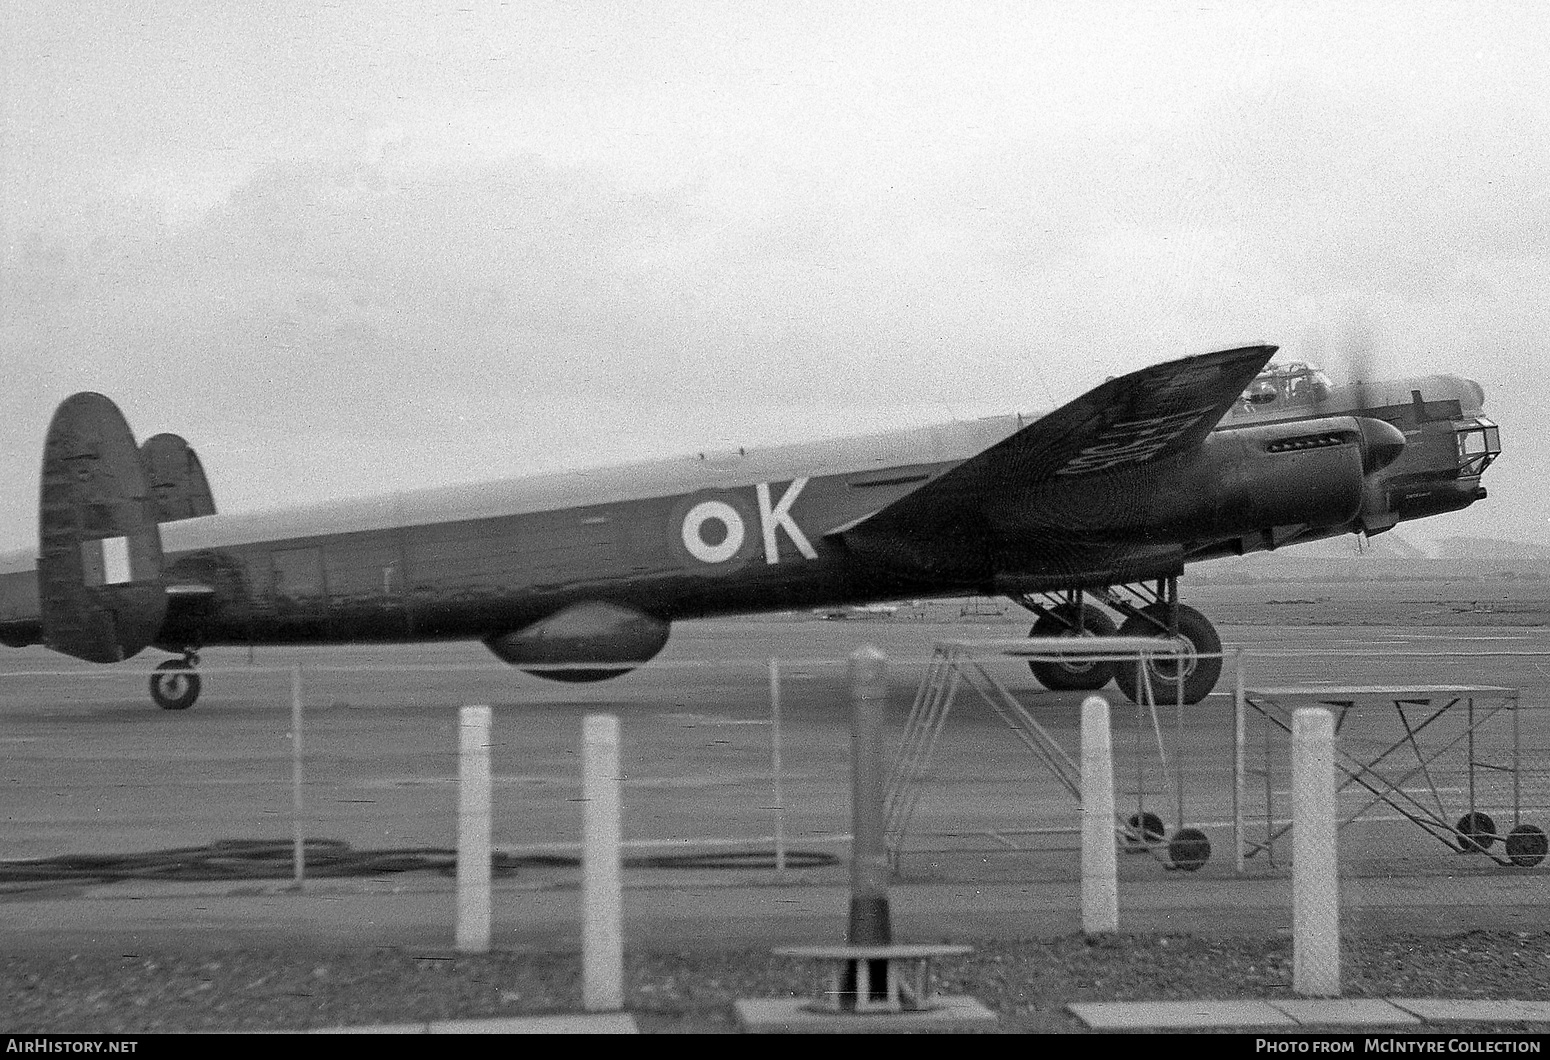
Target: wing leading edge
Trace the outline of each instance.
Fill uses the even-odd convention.
[[[1063,484],[1087,485],[1103,477],[1133,472],[1197,449],[1276,351],[1276,346],[1256,345],[1179,359],[1149,367],[1108,381],[967,460],[903,498],[838,533],[849,544],[865,552],[908,553],[920,559],[938,551],[938,562],[926,561],[925,566],[940,567],[942,549],[979,551],[992,537],[984,515],[987,502],[1002,490],[1040,485],[1057,493]]]

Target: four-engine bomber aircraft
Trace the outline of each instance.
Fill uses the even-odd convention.
[[[1479,385],[1450,375],[1336,388],[1306,364],[1267,366],[1276,347],[1260,345],[1177,359],[1112,379],[1040,418],[999,417],[951,426],[424,491],[268,515],[218,515],[200,460],[180,436],[161,433],[139,446],[118,407],[98,393],[78,393],[60,404],[47,433],[42,470],[39,553],[0,560],[0,642],[18,647],[36,643],[89,662],[119,662],[150,646],[176,654],[152,674],[151,697],[165,709],[186,709],[198,697],[197,653],[203,646],[480,639],[504,661],[562,681],[613,678],[658,654],[675,619],[935,597],[1004,594],[1037,615],[1033,635],[1172,635],[1191,651],[1181,660],[1160,660],[1150,677],[1159,700],[1200,701],[1220,677],[1220,638],[1206,617],[1178,601],[1177,579],[1187,563],[1349,533],[1377,534],[1401,521],[1464,508],[1485,495],[1480,475],[1500,451],[1497,426],[1482,417]],[[1135,666],[1039,662],[1033,673],[1049,689],[1095,689],[1113,678],[1130,698],[1139,693]]]

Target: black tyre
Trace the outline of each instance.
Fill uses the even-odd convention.
[[[166,661],[157,666],[150,679],[150,693],[154,702],[164,710],[183,710],[192,706],[198,698],[201,690],[201,679],[189,663],[179,659]]]
[[[1537,865],[1543,861],[1550,846],[1545,832],[1535,825],[1521,825],[1514,828],[1507,836],[1504,843],[1506,853],[1514,865],[1527,868]]]
[[[1125,839],[1127,846],[1141,848],[1161,842],[1165,834],[1165,826],[1160,817],[1151,811],[1132,815],[1127,819]]]
[[[1482,852],[1490,848],[1496,840],[1496,824],[1489,815],[1478,812],[1471,812],[1462,816],[1456,824],[1460,849],[1466,852]]]
[[[1056,691],[1091,691],[1105,687],[1113,677],[1113,663],[1072,658],[1059,660],[1030,661],[1028,665],[1035,679],[1047,688]],[[1082,604],[1080,634],[1077,627],[1075,606],[1067,604],[1040,618],[1030,630],[1029,637],[1112,636],[1116,630],[1116,624],[1105,612],[1092,605]]]
[[[1171,864],[1177,868],[1187,871],[1195,871],[1205,865],[1211,855],[1211,845],[1207,836],[1198,829],[1182,827],[1168,844],[1168,852]]]
[[[1178,702],[1180,682],[1183,688],[1183,703],[1192,705],[1200,702],[1214,689],[1222,671],[1221,641],[1213,625],[1198,610],[1185,606],[1178,606],[1178,633],[1191,649],[1179,660],[1168,657],[1154,657],[1146,663],[1155,704],[1163,705]],[[1165,637],[1168,629],[1168,606],[1153,603],[1125,620],[1117,634],[1122,637]],[[1122,661],[1114,664],[1115,681],[1124,695],[1133,702],[1142,702],[1142,691],[1136,662]]]

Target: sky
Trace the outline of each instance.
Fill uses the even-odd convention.
[[[1479,380],[1506,447],[1480,505],[1402,528],[1418,542],[1468,534],[1550,544],[1550,405],[1550,298],[1550,8],[1538,3],[858,3],[374,1],[370,3],[10,0],[0,7],[0,550],[34,543],[41,440],[57,402],[81,389],[113,396],[139,437],[174,430],[199,451],[222,511],[257,510],[403,489],[1049,408],[1116,374],[1178,356],[1264,341],[1344,376],[1363,342],[1386,377],[1449,371]]]

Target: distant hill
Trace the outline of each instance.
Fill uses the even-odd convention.
[[[1454,536],[1426,549],[1391,531],[1366,540],[1359,548],[1357,538],[1350,536],[1191,566],[1185,577],[1197,584],[1241,584],[1267,581],[1342,580],[1412,580],[1520,577],[1539,579],[1550,577],[1550,547],[1520,541]]]
[[[1436,554],[1438,559],[1478,559],[1523,561],[1537,563],[1550,562],[1550,546],[1518,541],[1476,537],[1453,537],[1439,541]]]
[[[1398,532],[1392,530],[1360,542],[1353,534],[1291,546],[1279,550],[1272,555],[1292,559],[1345,559],[1361,556],[1377,558],[1406,559],[1433,559],[1433,551],[1412,541]]]

